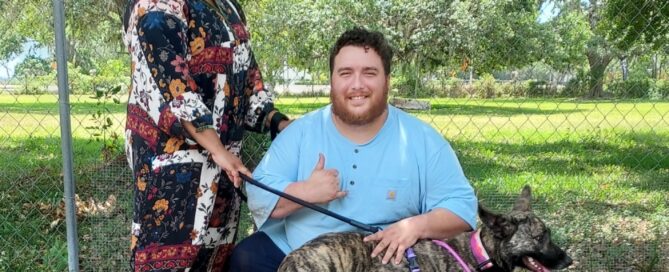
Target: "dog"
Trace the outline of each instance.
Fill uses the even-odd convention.
[[[550,230],[531,210],[531,189],[526,185],[517,199],[511,212],[503,215],[494,213],[479,205],[478,215],[482,225],[478,231],[461,234],[450,240],[444,240],[462,259],[469,270],[486,272],[501,271],[512,271],[517,267],[537,272],[564,269],[572,264],[572,259],[559,247],[551,241]],[[385,265],[381,263],[382,254],[376,258],[371,258],[371,253],[378,242],[362,242],[365,234],[353,232],[324,234],[308,242],[300,248],[290,253],[283,261],[278,270],[283,272],[314,271],[375,271],[384,272],[409,270],[409,264],[406,257],[398,266],[390,262]],[[431,240],[420,240],[413,246],[418,266],[421,272],[440,271],[466,271],[456,259],[444,248]],[[481,245],[490,260],[485,263],[485,255],[473,253],[472,245]]]

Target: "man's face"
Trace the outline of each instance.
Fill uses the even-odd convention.
[[[380,117],[387,108],[387,103],[389,76],[385,76],[383,65],[381,58],[374,49],[357,46],[345,46],[339,51],[334,60],[333,71],[331,78],[331,89],[330,96],[332,103],[332,111],[339,119],[347,124],[354,125],[363,125],[368,124]]]

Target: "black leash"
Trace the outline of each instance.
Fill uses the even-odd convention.
[[[360,229],[373,233],[375,233],[381,230],[380,227],[368,225],[352,219],[343,216],[333,212],[311,203],[305,201],[301,199],[270,187],[244,174],[239,173],[240,177],[249,183],[262,189],[292,201],[303,206],[324,214],[332,217],[349,224]]]
[[[368,225],[355,220],[351,219],[328,210],[321,207],[305,201],[301,199],[270,187],[242,173],[238,173],[243,180],[262,189],[292,201],[303,206],[332,217],[358,228],[373,233],[383,230],[380,227]],[[421,271],[418,265],[415,254],[412,247],[410,247],[404,252],[409,264],[409,272],[419,272]],[[237,192],[241,196],[244,201],[246,201],[246,197],[239,188],[235,188]]]

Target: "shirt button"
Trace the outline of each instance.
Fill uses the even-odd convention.
[[[354,153],[358,153],[360,151],[358,149],[354,149]]]
[[[351,167],[353,167],[353,169],[357,169],[357,166],[355,164]]]
[[[355,185],[355,181],[351,180],[350,183],[350,185]]]

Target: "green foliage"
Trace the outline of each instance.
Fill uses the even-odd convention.
[[[529,80],[528,83],[528,89],[526,95],[528,97],[541,97],[545,98],[550,97],[554,97],[557,95],[557,91],[556,87],[549,82],[542,80]]]
[[[117,96],[121,90],[121,85],[108,88],[96,88],[94,96],[90,97],[96,100],[97,110],[92,114],[91,119],[95,125],[84,127],[91,132],[94,140],[103,143],[103,155],[112,155],[116,151],[120,150],[120,135],[115,130],[116,125],[111,116],[111,109],[114,104],[119,105],[120,101]],[[108,104],[112,102],[112,106]]]
[[[15,67],[15,72],[14,76],[21,79],[38,76],[43,76],[48,74],[52,71],[49,61],[41,58],[36,57],[31,55],[27,57],[20,63]]]
[[[44,266],[43,269],[51,271],[63,271],[67,270],[68,266],[68,254],[67,243],[61,239],[57,239],[50,244],[46,252],[42,257],[41,264]]]
[[[591,39],[592,33],[589,28],[587,20],[582,12],[570,10],[563,10],[560,15],[553,20],[546,23],[543,30],[545,34],[544,39],[547,39],[542,42],[544,58],[542,60],[558,71],[568,71],[573,68],[583,66],[586,62],[587,41]]]
[[[459,157],[466,175],[477,190],[477,195],[486,206],[503,209],[512,205],[512,199],[524,184],[532,184],[536,201],[533,207],[553,229],[562,245],[566,245],[582,259],[573,270],[594,271],[661,269],[667,265],[666,260],[655,257],[669,254],[663,243],[669,223],[667,219],[667,170],[669,166],[667,143],[669,139],[667,124],[663,122],[646,122],[637,120],[660,120],[669,110],[668,102],[620,102],[555,99],[501,99],[487,100],[467,99],[431,99],[433,107],[429,113],[416,115],[439,130],[450,140]],[[53,231],[47,231],[53,215],[34,209],[31,213],[23,204],[58,203],[62,197],[62,186],[59,138],[40,135],[6,138],[0,141],[0,165],[4,166],[0,182],[0,215],[0,229],[7,230],[0,240],[0,271],[64,271],[64,226],[61,222]],[[119,271],[127,268],[128,220],[131,216],[132,184],[124,161],[114,161],[113,166],[100,161],[99,147],[89,143],[88,136],[74,138],[77,190],[81,198],[104,199],[110,193],[116,194],[119,200],[113,218],[96,217],[79,220],[82,271]],[[13,96],[0,97],[2,108],[12,108],[9,119],[19,119],[22,113],[37,108],[41,113],[58,111],[54,100],[45,101],[44,97],[17,106]],[[297,116],[324,105],[328,98],[282,99],[276,102],[278,107]],[[260,157],[269,143],[265,135],[256,142],[246,137],[244,162],[250,165]],[[74,120],[85,119],[87,113],[77,111],[92,106],[73,98]],[[43,125],[49,131],[58,129],[57,118],[47,118]],[[250,217],[244,212],[241,231],[251,227]],[[122,107],[113,110],[122,116]]]
[[[397,76],[391,77],[391,85],[393,89],[397,90],[397,94],[402,97],[423,98],[432,96],[433,94],[430,89],[424,87],[421,79],[419,75],[414,71],[409,70],[407,71],[403,71],[400,68],[400,72],[396,72]]]
[[[511,98],[515,98],[526,97],[528,92],[529,86],[530,81],[517,81],[515,82],[501,83],[499,87],[500,91],[499,97]]]
[[[589,74],[582,70],[580,70],[575,77],[570,79],[567,83],[561,95],[564,97],[583,97],[589,93]]]
[[[653,82],[653,88],[651,92],[649,94],[649,98],[658,99],[664,99],[669,98],[669,80],[657,80]]]
[[[639,43],[651,44],[656,50],[669,42],[667,34],[669,33],[669,6],[665,0],[637,0],[633,1],[623,0],[608,0],[608,4],[606,8],[605,15],[609,20],[610,28],[609,39],[613,41],[617,47],[625,51],[629,50]]]
[[[615,81],[608,84],[608,91],[618,97],[625,98],[641,98],[648,97],[649,93],[651,89],[651,83],[649,79],[643,78],[634,78],[624,81]]]
[[[77,0],[75,1],[64,1],[66,11],[65,16],[66,32],[68,51],[68,61],[87,70],[94,68],[96,61],[117,57],[117,53],[121,44],[120,33],[121,26],[120,21],[122,8],[127,1],[123,0],[104,1],[90,0]],[[53,8],[53,2],[49,0],[35,0],[31,1],[17,0],[4,0],[3,5],[3,17],[0,22],[0,60],[7,58],[12,54],[16,54],[20,51],[22,43],[26,41],[33,41],[40,45],[50,48],[54,48],[55,42]]]
[[[483,99],[494,98],[499,93],[498,88],[499,87],[494,77],[490,74],[484,74],[481,79],[477,80],[474,86],[475,90],[474,96],[477,98],[485,98]]]
[[[468,96],[468,94],[467,93],[463,91],[464,87],[465,84],[464,84],[463,80],[456,78],[450,77],[445,80],[441,81],[443,86],[445,90],[444,96],[440,96],[440,97],[463,98]]]
[[[94,93],[97,88],[97,82],[94,76],[90,75],[90,71],[85,71],[80,67],[76,66],[72,63],[68,63],[68,76],[70,93],[75,94],[87,94]],[[56,75],[54,71],[54,79]]]
[[[129,72],[130,62],[128,58],[116,58],[112,59],[109,59],[99,65],[98,76],[103,77],[107,80],[122,78],[123,81],[127,81],[127,77],[129,77]]]
[[[10,59],[21,51],[21,46],[26,39],[14,31],[12,29],[7,22],[5,22],[0,19],[0,63]]]
[[[395,50],[396,67],[411,64],[425,71],[432,71],[440,67],[459,68],[464,61],[478,71],[484,72],[507,67],[521,67],[531,63],[539,58],[539,38],[545,31],[537,25],[538,7],[536,1],[523,0],[509,1],[398,0],[366,1],[345,0],[341,1],[318,0],[314,1],[294,0],[246,1],[246,8],[254,41],[254,51],[263,67],[265,76],[270,82],[275,81],[284,65],[315,73],[327,71],[329,51],[335,40],[343,31],[354,26],[361,26],[384,33]],[[407,77],[405,83],[421,83]],[[401,87],[403,93],[410,93],[408,89]]]

